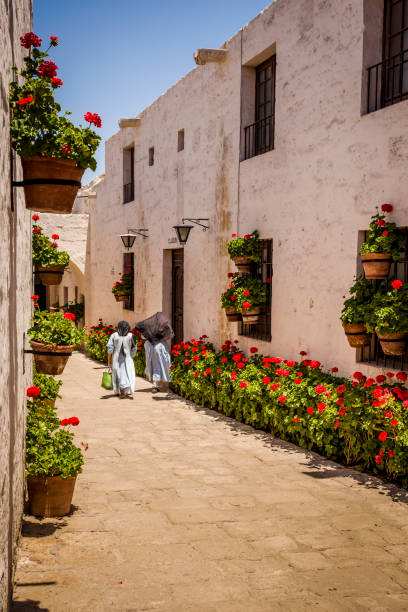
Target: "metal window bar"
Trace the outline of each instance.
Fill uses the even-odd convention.
[[[253,273],[263,280],[267,287],[267,298],[259,323],[252,325],[246,325],[241,322],[238,325],[238,334],[242,336],[265,341],[271,341],[271,311],[272,289],[272,282],[268,283],[267,282],[268,277],[272,281],[273,269],[273,243],[272,239],[260,240],[261,246],[261,259],[259,263],[252,265],[254,266]]]
[[[386,356],[383,352],[379,341],[375,332],[372,336],[371,345],[357,349],[356,352],[356,361],[366,363],[384,368],[397,369],[403,370],[407,362],[407,355],[399,356]],[[393,263],[391,269],[389,277],[385,282],[390,286],[393,280],[397,279],[401,280],[404,284],[408,282],[408,228],[399,228],[399,231],[403,232],[405,239],[405,249],[398,261]],[[364,270],[361,262],[361,258],[358,259],[357,274],[364,276]],[[385,281],[380,280],[372,280],[371,282],[377,287]],[[366,241],[367,232],[362,232],[363,240],[361,241]]]
[[[274,149],[274,117],[271,115],[252,124],[245,127],[244,130],[244,160],[248,159]]]
[[[408,49],[407,49],[388,59],[386,59],[368,68],[367,99],[367,114],[375,111],[408,99]]]
[[[123,273],[127,269],[131,269],[134,275],[134,253],[123,253]],[[134,311],[134,286],[131,294],[123,303],[123,309],[128,310]],[[130,262],[130,265],[126,265],[126,262]]]
[[[129,182],[131,183],[124,184],[123,187],[123,203],[127,203],[133,201],[134,199],[134,182]]]

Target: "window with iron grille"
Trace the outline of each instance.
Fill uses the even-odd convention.
[[[274,55],[266,61],[256,68],[255,101],[255,123],[245,127],[244,134],[244,160],[261,154],[274,149],[275,108],[275,91],[276,69],[276,56]]]
[[[375,332],[372,336],[371,345],[357,349],[356,354],[356,358],[357,362],[364,362],[384,368],[399,369],[403,370],[407,363],[407,355],[399,356],[394,356],[384,355]],[[404,283],[408,283],[408,228],[399,228],[399,231],[403,233],[405,238],[405,247],[401,255],[400,259],[392,264],[390,273],[386,283],[390,286],[393,280],[398,279]],[[361,258],[358,258],[357,275],[364,275],[364,270],[361,262]],[[368,232],[360,232],[359,239],[359,246],[365,241]],[[377,286],[385,281],[380,280],[373,280],[370,282]]]
[[[134,253],[123,253],[123,274],[127,270],[131,270],[134,276]],[[134,311],[134,286],[130,296],[126,299],[123,304],[124,309]]]
[[[134,200],[134,148],[123,149],[123,204],[130,202]]]
[[[271,308],[273,267],[272,263],[273,259],[273,241],[269,239],[260,240],[261,250],[261,259],[257,264],[253,264],[254,268],[253,273],[257,275],[266,285],[267,289],[267,300],[263,308],[263,312],[260,316],[260,320],[257,324],[251,325],[246,325],[240,322],[238,328],[239,335],[266,341],[271,341]]]
[[[368,103],[367,113],[371,112],[402,101],[408,98],[408,0],[385,0],[384,7],[383,52],[383,57],[382,61],[368,68]]]

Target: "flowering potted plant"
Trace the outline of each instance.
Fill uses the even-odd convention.
[[[372,335],[371,333],[367,333],[365,322],[368,311],[371,307],[372,299],[375,291],[374,284],[360,276],[356,278],[355,282],[349,290],[351,297],[345,300],[342,312],[340,317],[346,336],[351,347],[356,348],[370,344]]]
[[[259,322],[259,316],[261,312],[261,307],[266,303],[267,297],[267,288],[261,279],[249,275],[245,275],[242,282],[236,291],[236,310],[241,313],[243,323],[251,325]]]
[[[225,309],[226,317],[229,322],[236,322],[242,320],[241,313],[236,311],[236,291],[242,282],[243,276],[241,276],[237,273],[233,274],[231,272],[228,276],[230,279],[229,287],[223,294],[222,292],[220,299],[222,308]]]
[[[122,276],[121,274],[121,279],[115,282],[112,288],[112,292],[115,298],[118,302],[127,300],[133,293],[134,289],[134,277],[132,269],[126,269]]]
[[[404,244],[404,240],[402,235],[398,230],[395,223],[385,221],[386,215],[379,213],[377,208],[377,213],[371,217],[370,230],[366,239],[361,246],[360,250],[365,276],[368,279],[386,279],[389,273],[392,261],[397,261],[399,257]],[[390,204],[383,204],[380,209],[385,213],[391,212],[394,207]]]
[[[60,115],[61,107],[54,99],[54,91],[64,84],[57,76],[58,66],[52,61],[47,59],[49,49],[58,45],[58,38],[51,35],[48,49],[44,52],[39,50],[42,40],[30,31],[20,38],[22,46],[28,50],[28,55],[24,58],[25,66],[21,71],[13,67],[14,74],[23,78],[10,83],[10,103],[11,119],[10,124],[11,146],[20,156],[22,161],[26,207],[31,210],[47,212],[70,213],[78,190],[83,172],[87,168],[96,169],[94,154],[102,138],[89,128],[92,124],[101,128],[101,120],[98,114],[86,113],[83,118],[89,123],[89,127],[76,127],[68,118],[69,112]]]
[[[227,243],[227,247],[230,258],[233,260],[240,273],[247,273],[251,272],[251,263],[260,261],[260,255],[259,232],[255,230],[250,234],[245,234],[243,238],[236,237],[236,234],[231,235],[233,239]]]
[[[54,408],[50,406],[46,407],[42,406],[40,411],[34,402],[28,401],[27,405],[28,411],[26,429],[26,470],[28,497],[30,514],[41,517],[50,517],[63,516],[69,513],[77,475],[82,471],[83,457],[81,449],[74,445],[73,440],[74,435],[68,427],[79,425],[79,418],[73,417],[60,421]]]
[[[62,398],[59,394],[59,390],[62,384],[62,381],[57,381],[54,377],[38,373],[34,366],[33,379],[33,386],[27,389],[27,396],[32,399],[32,401],[39,405],[44,404],[48,406],[53,407],[57,398]]]
[[[404,285],[400,280],[394,280],[391,284],[393,288],[388,291],[378,291],[373,298],[372,307],[366,316],[366,326],[368,331],[375,331],[379,340],[384,354],[389,355],[404,355],[406,348],[406,344],[408,333],[408,285]]]
[[[60,285],[65,268],[69,263],[70,257],[67,252],[58,250],[58,244],[54,241],[60,238],[56,233],[52,235],[53,242],[46,236],[42,232],[42,228],[37,223],[39,218],[38,215],[33,215],[34,224],[33,228],[32,245],[32,257],[36,272],[39,274],[42,284],[49,286],[52,285]]]
[[[80,346],[85,337],[84,332],[77,329],[73,323],[75,319],[75,315],[68,312],[64,314],[57,312],[39,311],[37,309],[32,320],[33,325],[27,332],[31,340],[30,344],[33,350],[36,369],[38,373],[55,375],[62,373],[69,358],[75,348]]]

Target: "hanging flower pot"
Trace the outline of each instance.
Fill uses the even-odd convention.
[[[116,292],[114,295],[115,299],[117,302],[121,302],[126,301],[129,297],[130,299],[130,294],[128,293],[124,293]]]
[[[370,345],[371,343],[372,334],[367,332],[365,325],[361,324],[349,324],[343,323],[343,327],[349,344],[352,348],[358,348],[364,346]]]
[[[72,499],[76,480],[76,477],[69,477],[64,479],[59,476],[48,476],[44,477],[40,476],[30,475],[27,478],[27,482],[29,509],[30,514],[40,517],[54,517],[65,516],[70,512]]]
[[[237,257],[233,259],[234,262],[240,273],[250,273],[251,271],[251,265],[252,261],[253,261],[251,256],[240,256],[242,257]]]
[[[78,191],[81,186],[81,180],[84,170],[77,167],[75,162],[68,159],[35,156],[28,158],[22,158],[24,192],[27,209],[39,212],[48,212],[62,214],[70,214]]]
[[[40,266],[36,266],[35,270],[38,275],[40,279],[42,284],[46,286],[52,286],[61,284],[65,268],[65,265],[56,265],[54,266],[46,267]]]
[[[233,306],[229,306],[225,308],[225,312],[228,322],[237,322],[241,321],[241,314],[237,312]]]
[[[368,253],[362,255],[361,258],[363,265],[365,277],[367,279],[373,280],[376,279],[385,279],[388,277],[391,266],[393,260],[391,254],[379,253]]]
[[[65,346],[59,345],[47,344],[31,341],[30,344],[33,350],[36,369],[38,373],[50,375],[57,375],[62,373],[69,358],[75,348],[75,345],[69,345]]]
[[[260,321],[261,307],[253,307],[253,308],[245,310],[242,311],[242,322],[247,325],[252,325],[256,324]]]
[[[381,347],[385,355],[401,356],[405,353],[408,334],[407,332],[403,332],[390,334],[381,334],[377,331],[376,333],[381,345]]]

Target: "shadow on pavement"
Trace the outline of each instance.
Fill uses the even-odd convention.
[[[11,612],[21,611],[22,612],[50,612],[49,608],[44,608],[39,606],[39,601],[27,600],[26,601],[12,602]],[[29,586],[24,584],[18,586]],[[40,584],[44,584],[44,583],[37,583]],[[45,583],[46,584],[50,583]]]

